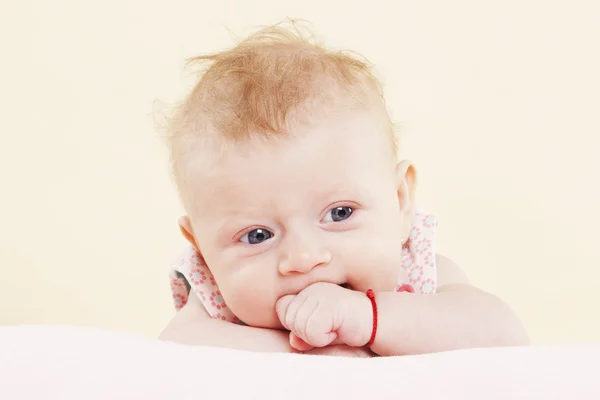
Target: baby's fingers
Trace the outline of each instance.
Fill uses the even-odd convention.
[[[277,301],[275,309],[277,315],[283,327],[288,330],[291,330],[287,323],[286,324],[286,319],[290,320],[289,319],[288,312],[289,307],[297,296],[293,295],[287,295],[282,297]]]
[[[324,347],[329,345],[336,340],[338,336],[336,332],[332,331],[333,325],[333,314],[331,308],[321,305],[318,299],[304,296],[292,295],[287,295],[279,299],[276,304],[276,313],[283,327],[292,332],[298,339],[302,339],[303,344],[290,337],[290,345],[299,350],[306,347],[305,345],[312,347]]]
[[[335,341],[338,337],[337,332],[332,330],[333,324],[333,315],[327,307],[317,304],[307,318],[303,319],[302,330],[301,332],[294,332],[299,336],[307,343],[315,347],[324,347],[329,345]]]
[[[317,348],[307,343],[299,337],[294,334],[295,333],[290,332],[290,343],[291,347],[298,351],[302,352],[306,352]],[[340,345],[345,345],[338,337],[331,343],[325,347]]]
[[[294,334],[295,333],[290,332],[290,343],[291,347],[301,352],[312,350],[314,347],[310,345],[300,338]]]

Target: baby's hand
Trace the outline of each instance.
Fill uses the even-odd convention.
[[[290,337],[290,345],[300,351],[307,351],[314,347],[323,347],[333,344],[344,344],[354,347],[362,347],[368,342],[372,329],[372,307],[370,301],[366,295],[362,293],[343,288],[335,284],[320,282],[307,287],[297,295],[287,295],[279,299],[276,305],[276,311],[282,325],[291,332]]]

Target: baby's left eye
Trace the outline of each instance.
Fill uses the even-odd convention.
[[[349,218],[353,212],[352,207],[344,206],[342,207],[336,207],[328,211],[326,215],[323,220],[325,222],[339,222],[345,220]]]

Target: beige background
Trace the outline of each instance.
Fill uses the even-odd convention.
[[[181,209],[168,174],[165,149],[152,120],[156,100],[169,103],[180,99],[193,80],[182,64],[185,57],[224,48],[255,27],[291,17],[308,19],[332,46],[354,48],[377,64],[384,81],[394,119],[404,125],[404,154],[415,160],[420,168],[419,201],[440,217],[440,252],[451,257],[465,269],[474,283],[503,297],[518,311],[536,343],[600,341],[600,256],[597,250],[600,224],[599,157],[600,140],[599,9],[595,2],[569,1],[368,1],[354,7],[347,1],[308,0],[214,1],[124,1],[34,0],[27,2],[3,2],[0,11],[1,48],[0,243],[0,324],[47,323],[86,325],[156,336],[173,314],[166,272],[183,243],[175,224]]]

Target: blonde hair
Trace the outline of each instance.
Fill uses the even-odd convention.
[[[335,104],[340,107],[373,105],[373,96],[385,108],[380,84],[369,62],[355,53],[329,50],[315,40],[314,35],[292,20],[290,29],[281,24],[265,28],[251,35],[231,49],[212,54],[195,57],[190,60],[191,64],[202,63],[206,66],[199,80],[181,106],[177,108],[168,128],[168,137],[175,178],[181,187],[183,168],[189,161],[191,152],[197,150],[198,143],[219,143],[222,150],[224,143],[237,144],[254,135],[277,137],[286,134],[293,123],[306,123],[325,106]],[[391,138],[395,145],[395,137],[390,123]]]

